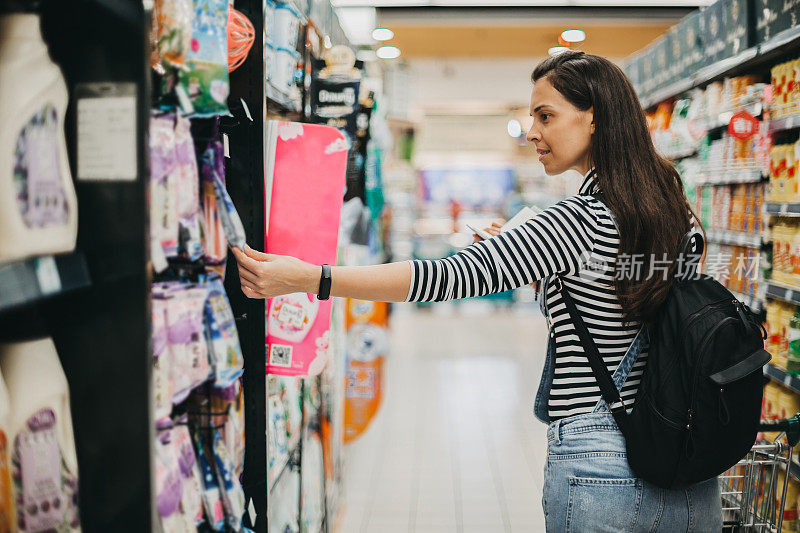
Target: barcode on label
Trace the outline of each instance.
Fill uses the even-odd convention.
[[[269,366],[291,367],[292,363],[292,355],[293,347],[290,345],[279,345],[274,344],[270,345],[269,360]]]

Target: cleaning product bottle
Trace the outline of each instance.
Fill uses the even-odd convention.
[[[11,484],[9,448],[9,431],[11,408],[8,392],[1,374],[0,375],[0,533],[9,533],[16,530],[16,521],[15,500]]]
[[[70,251],[75,247],[77,232],[77,204],[68,161],[64,131],[64,115],[68,100],[66,84],[57,65],[52,62],[41,34],[39,16],[34,14],[8,14],[0,16],[0,99],[0,223],[0,263],[36,255]]]
[[[18,504],[17,520],[20,531],[56,530],[61,532],[80,531],[78,505],[78,478],[77,459],[71,421],[67,381],[52,340],[47,338],[11,344],[0,344],[0,370],[5,378],[12,409],[9,431],[9,439],[15,500]]]
[[[787,373],[794,375],[800,375],[800,309],[799,307],[790,320],[787,332],[788,340],[788,348],[786,369]]]

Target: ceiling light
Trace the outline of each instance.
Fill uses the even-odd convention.
[[[324,38],[324,46],[327,50],[328,49],[332,48],[332,42],[330,36],[326,35]]]
[[[400,49],[394,46],[382,46],[376,50],[376,54],[378,58],[383,59],[394,59],[398,58],[401,54]]]
[[[372,37],[377,41],[386,41],[392,39],[394,36],[394,32],[387,28],[376,28],[372,33]]]
[[[569,29],[561,32],[561,37],[565,42],[575,43],[584,41],[586,36],[584,31],[577,29]]]
[[[518,138],[522,133],[522,129],[521,125],[519,121],[515,119],[512,119],[508,121],[507,127],[507,131],[509,135],[513,138]]]
[[[554,46],[556,47],[551,47],[548,51],[549,56],[554,56],[556,55],[564,52],[570,50],[569,48],[561,46]]]

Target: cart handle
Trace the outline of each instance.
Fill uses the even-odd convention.
[[[777,431],[786,433],[789,446],[793,447],[800,442],[800,413],[799,413],[790,418],[781,420],[762,420],[759,425],[759,431],[768,432],[773,432]]]

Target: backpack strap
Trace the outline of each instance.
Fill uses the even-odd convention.
[[[625,416],[626,406],[595,344],[571,296],[564,286],[561,276],[556,275],[554,279],[555,286],[561,295],[579,338],[601,392],[603,398],[616,420],[620,416]],[[611,406],[619,404],[616,408]]]

